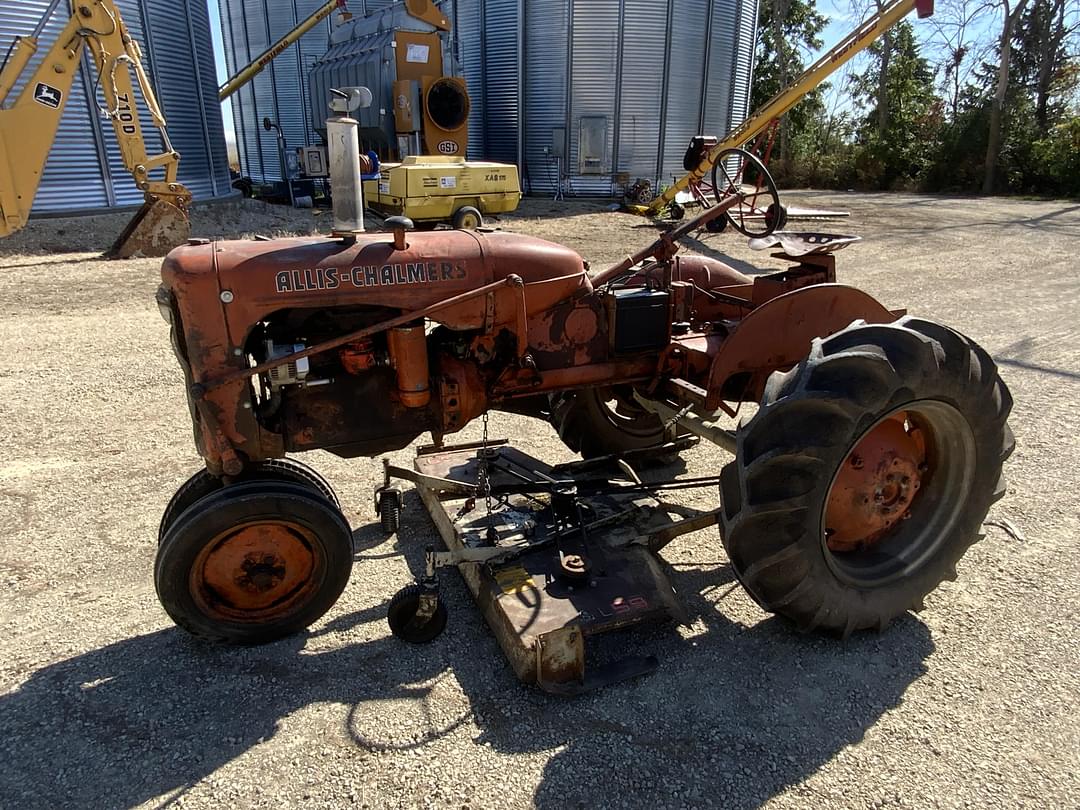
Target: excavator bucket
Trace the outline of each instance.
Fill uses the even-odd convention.
[[[109,258],[129,258],[139,256],[153,257],[163,256],[176,247],[185,243],[190,238],[190,221],[186,210],[160,198],[148,199],[131,220],[105,255]]]

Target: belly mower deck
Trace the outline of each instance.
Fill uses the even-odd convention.
[[[502,442],[420,449],[411,470],[386,465],[386,480],[375,499],[387,529],[386,514],[396,515],[402,503],[398,479],[412,480],[448,551],[427,550],[425,575],[391,601],[390,624],[396,635],[411,641],[426,641],[438,634],[446,614],[438,598],[436,569],[456,564],[518,677],[552,693],[573,694],[651,672],[659,665],[654,657],[626,657],[597,664],[603,657],[601,636],[649,622],[687,621],[658,551],[673,538],[716,523],[717,510],[687,515],[682,506],[675,511],[661,500],[659,490],[715,485],[715,479],[690,479],[643,484],[630,465],[642,452],[551,467]]]

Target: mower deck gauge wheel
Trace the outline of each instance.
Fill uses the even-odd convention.
[[[423,590],[420,585],[413,584],[398,591],[389,603],[387,618],[392,634],[403,641],[415,644],[430,643],[445,630],[448,618],[447,610],[442,600],[436,596],[438,600],[433,614],[425,620],[418,618]]]
[[[384,491],[379,494],[379,512],[383,534],[390,535],[397,533],[400,525],[401,506],[400,493],[392,491]]]

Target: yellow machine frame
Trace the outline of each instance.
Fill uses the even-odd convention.
[[[384,214],[406,216],[418,222],[456,222],[459,211],[466,207],[474,208],[481,215],[480,219],[463,217],[460,224],[467,228],[481,226],[483,215],[513,212],[518,207],[521,197],[518,167],[511,164],[466,161],[463,157],[443,156],[409,156],[400,163],[382,164],[379,180],[364,181],[365,203]]]
[[[710,149],[696,168],[670,186],[647,206],[628,206],[631,211],[646,215],[658,215],[693,183],[699,182],[710,172],[724,150],[742,146],[767,128],[771,122],[787,112],[833,73],[913,10],[917,9],[919,18],[931,17],[934,6],[933,0],[893,0],[871,16],[797,78],[794,83],[780,92]]]
[[[340,8],[347,18],[351,17],[346,10],[346,0],[329,0],[269,48],[227,80],[219,89],[219,101],[224,101],[261,72],[269,63],[321,21]]]
[[[141,48],[128,32],[112,0],[70,0],[71,18],[10,107],[3,105],[38,48],[38,37],[61,0],[53,0],[32,36],[16,39],[0,72],[0,237],[9,235],[25,226],[86,43],[90,49],[107,106],[101,111],[113,124],[123,163],[146,196],[146,203],[112,248],[115,255],[158,253],[184,241],[189,233],[187,210],[192,195],[177,179],[179,154],[172,149],[166,131],[166,122],[143,67]],[[143,136],[132,73],[151,118],[162,139],[164,151],[159,154],[148,154]],[[150,172],[164,170],[162,179],[150,179]]]

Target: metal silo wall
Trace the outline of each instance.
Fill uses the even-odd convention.
[[[312,104],[308,80],[312,64],[327,52],[332,15],[307,32],[299,41],[282,52],[260,73],[232,96],[233,116],[242,173],[258,181],[281,180],[281,171],[276,132],[264,130],[261,122],[267,117],[280,126],[288,149],[319,142],[311,121]],[[230,75],[244,67],[324,3],[319,0],[220,0],[219,5],[227,68]],[[354,0],[348,5],[353,12],[363,12],[363,3]],[[368,10],[374,10],[375,4],[368,0]]]
[[[483,86],[484,106],[485,158],[510,163],[519,163],[520,101],[521,90],[519,57],[521,36],[520,13],[521,0],[488,0],[484,14],[486,80]]]
[[[570,141],[568,168],[571,178],[570,191],[575,194],[592,195],[611,193],[611,184],[613,135],[616,125],[615,119],[618,73],[620,0],[573,0],[571,40],[572,55],[571,64],[570,110],[568,129]],[[599,166],[590,171],[583,165],[582,146],[582,119],[607,120],[603,129],[602,150],[597,153]]]
[[[701,122],[702,98],[706,77],[706,54],[709,26],[709,0],[679,0],[672,4],[670,43],[667,71],[666,105],[663,112],[662,157],[661,183],[668,183],[685,173],[683,166],[683,157],[690,139],[700,132]],[[710,77],[711,83],[716,83],[719,77]]]
[[[664,64],[669,2],[653,0],[625,0],[624,7],[622,71],[619,80],[620,111],[617,135],[618,149],[617,171],[628,173],[631,182],[638,177],[655,178],[657,174],[660,121],[659,108],[664,86],[664,72],[656,67]]]
[[[230,193],[226,148],[216,94],[213,53],[210,43],[208,12],[200,0],[115,0],[129,30],[143,47],[145,64],[166,117],[173,147],[181,154],[179,177],[193,192],[196,199],[206,199]],[[97,74],[84,51],[83,64],[73,86],[35,197],[33,214],[140,204],[143,198],[122,163],[112,126],[98,112],[104,101],[97,87]],[[0,4],[0,49],[5,51],[14,36],[30,34],[46,10],[49,0],[6,0]],[[38,52],[23,73],[24,82],[43,58],[66,23],[69,15],[63,3],[42,31]],[[140,117],[148,150],[156,151],[162,148],[144,105],[140,102]]]
[[[399,2],[402,0],[353,0],[350,3],[350,10],[355,14],[361,16],[381,10],[391,5],[395,2]]]
[[[141,0],[145,13],[143,42],[148,45],[153,80],[167,120],[169,140],[181,156],[178,178],[193,194],[196,201],[232,194],[220,104],[217,97],[217,84],[208,10],[204,0]]]
[[[552,127],[567,127],[568,33],[569,0],[526,0],[524,9],[525,31],[524,57],[525,61],[523,117],[524,135],[523,171],[530,193],[550,193],[556,188],[556,163],[548,152],[552,144]]]
[[[485,159],[514,163],[520,162],[521,106],[520,57],[522,0],[456,0],[444,4],[444,11],[450,15],[454,26],[452,41],[469,89],[471,105],[469,120],[469,158],[475,160]]]
[[[739,124],[752,112],[750,106],[753,78],[755,48],[759,10],[759,0],[739,0],[738,4],[736,56],[733,67],[732,108],[731,126]]]
[[[469,144],[467,150],[468,158],[476,160],[486,155],[485,133],[484,96],[482,91],[485,73],[484,66],[484,33],[483,16],[485,0],[456,0],[453,4],[453,32],[452,41],[460,56],[462,71],[467,84],[470,98],[470,111],[468,123]]]
[[[555,162],[544,149],[551,146],[552,128],[565,128],[563,169],[569,194],[609,194],[618,173],[666,183],[682,173],[683,155],[690,138],[699,133],[721,135],[745,116],[751,77],[758,0],[523,0],[521,66],[469,52],[490,49],[492,27],[483,25],[483,16],[514,6],[512,0],[457,0],[457,5],[479,21],[459,39],[474,95],[478,87],[519,80],[522,73],[519,118],[524,146],[523,170],[528,192],[551,193],[556,188]],[[470,122],[487,156],[493,156],[493,136],[509,129],[499,116],[513,101],[487,90],[481,112]],[[607,117],[605,150],[589,168],[582,165],[582,117]]]

